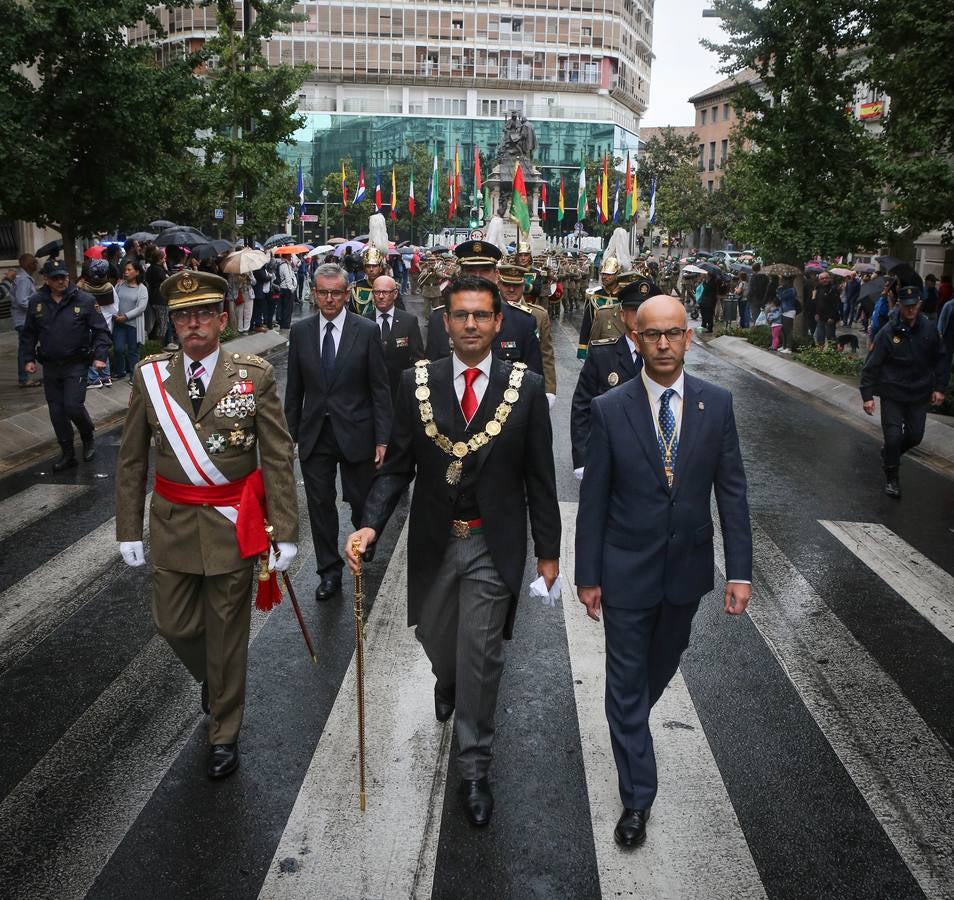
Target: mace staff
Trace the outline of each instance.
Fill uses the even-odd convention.
[[[366,803],[365,780],[365,719],[364,696],[364,639],[362,553],[359,539],[352,541],[352,551],[357,561],[357,565],[354,577],[354,607],[356,642],[356,685],[358,732],[359,788],[359,802],[361,811],[365,811]]]

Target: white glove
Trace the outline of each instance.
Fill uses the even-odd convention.
[[[138,567],[145,564],[144,548],[142,541],[119,542],[119,551],[125,563],[131,567]]]
[[[575,468],[573,474],[577,480],[582,481],[583,476],[584,472],[584,466],[579,468]]]
[[[556,401],[556,394],[546,393],[547,400],[548,400],[549,408],[551,411]]]
[[[268,565],[269,569],[279,572],[285,572],[290,566],[297,555],[297,544],[286,542],[277,542],[278,553],[276,554],[274,546],[270,549]]]

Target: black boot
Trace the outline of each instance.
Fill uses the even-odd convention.
[[[64,470],[77,464],[74,449],[72,445],[68,446],[63,445],[61,449],[61,454],[59,458],[55,460],[52,466],[52,471],[57,472]]]
[[[899,499],[901,496],[899,481],[899,466],[887,467],[884,467],[885,481],[885,485],[884,490],[885,494],[893,498]]]

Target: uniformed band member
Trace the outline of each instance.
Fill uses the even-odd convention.
[[[487,777],[492,755],[497,694],[503,667],[503,640],[511,636],[517,597],[523,592],[528,512],[539,573],[550,587],[559,575],[560,517],[556,491],[551,426],[542,380],[522,363],[510,364],[491,353],[491,346],[502,325],[504,308],[496,285],[482,277],[460,276],[448,289],[447,327],[454,341],[453,357],[429,363],[422,361],[404,374],[398,396],[392,438],[383,467],[373,483],[360,528],[344,545],[350,567],[356,567],[350,541],[357,537],[362,550],[377,539],[411,480],[416,480],[409,517],[408,560],[408,618],[431,663],[435,678],[435,716],[443,723],[455,712],[461,780],[459,795],[469,821],[477,827],[489,824],[494,802]]]
[[[869,416],[874,414],[876,394],[881,399],[881,419],[884,441],[882,452],[886,495],[900,499],[899,471],[901,455],[920,444],[924,433],[929,405],[938,406],[942,403],[951,372],[951,359],[946,353],[936,326],[921,311],[921,288],[916,285],[905,285],[898,290],[899,303],[875,338],[861,374],[860,387],[864,410]]]
[[[536,323],[536,333],[539,341],[542,360],[545,389],[551,409],[556,398],[556,372],[550,318],[548,312],[540,305],[528,302],[525,294],[526,280],[526,270],[521,266],[500,261],[497,265],[498,286],[504,300],[516,308],[533,316]]]
[[[650,279],[641,276],[620,289],[618,314],[625,331],[619,338],[610,338],[589,342],[589,351],[572,398],[570,433],[574,473],[578,480],[582,478],[585,464],[586,446],[590,430],[591,403],[594,398],[638,375],[642,367],[642,360],[638,350],[636,334],[636,319],[639,306],[651,296],[655,296],[658,290]]]
[[[608,256],[603,259],[600,272],[601,287],[587,293],[580,329],[577,357],[585,360],[594,317],[600,308],[616,307],[618,303],[617,294],[619,289],[618,278],[621,272],[621,267],[618,259],[614,256]]]
[[[111,340],[106,322],[94,298],[70,283],[66,266],[61,261],[51,261],[44,269],[47,283],[29,298],[25,322],[19,335],[19,346],[26,374],[36,374],[38,360],[44,365],[43,386],[52,424],[62,454],[53,464],[54,472],[76,465],[73,425],[78,430],[83,444],[83,459],[90,462],[95,456],[94,426],[85,406],[88,370],[91,363],[98,371],[106,368]]]
[[[534,263],[530,243],[520,242],[517,247],[517,251],[512,262],[524,270],[524,294],[529,295],[538,299],[543,295],[545,276],[543,270],[535,266]]]
[[[274,570],[285,571],[297,553],[298,512],[293,466],[293,448],[270,364],[256,356],[229,352],[218,343],[229,317],[222,307],[227,281],[211,273],[185,270],[165,279],[160,288],[183,350],[149,356],[136,367],[117,465],[116,526],[121,555],[129,566],[144,565],[143,519],[150,444],[155,444],[155,481],[150,510],[150,533],[153,574],[153,615],[157,628],[202,688],[202,709],[210,715],[208,775],[215,780],[231,774],[239,765],[238,738],[244,711],[253,564],[264,561]],[[266,519],[278,549],[267,561],[259,554],[269,546]]]
[[[503,306],[503,321],[501,329],[494,339],[492,350],[498,358],[511,362],[524,362],[531,371],[543,375],[543,365],[539,340],[536,331],[536,321],[533,315],[518,309],[508,303]],[[457,245],[454,252],[457,258],[460,273],[483,277],[496,284],[498,279],[496,265],[503,255],[496,246],[485,241],[468,241]],[[434,309],[429,316],[425,352],[427,359],[433,361],[451,356],[451,343],[445,323],[443,305]]]
[[[375,279],[385,272],[385,259],[381,252],[374,246],[367,246],[362,254],[364,273],[352,283],[349,305],[350,311],[358,315],[367,317],[374,310],[372,287]],[[403,303],[399,308],[403,308]]]

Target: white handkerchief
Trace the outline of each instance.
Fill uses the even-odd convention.
[[[551,588],[547,589],[545,580],[543,576],[540,576],[529,585],[529,593],[532,598],[540,599],[545,606],[555,607],[556,601],[560,599],[561,593],[561,583],[559,578],[557,578]]]

